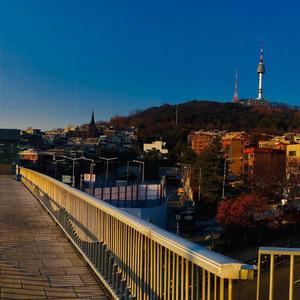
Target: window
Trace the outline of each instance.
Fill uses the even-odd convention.
[[[296,156],[296,151],[289,151],[289,156]]]

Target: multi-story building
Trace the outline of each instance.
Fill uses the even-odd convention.
[[[289,144],[291,145],[287,145],[286,149],[287,161],[296,161],[300,162],[300,144]]]
[[[0,129],[0,174],[11,174],[13,171],[13,165],[17,164],[19,147],[20,137],[20,130],[16,129]]]
[[[192,132],[188,137],[188,143],[196,154],[200,155],[203,151],[210,143],[214,137],[218,136],[222,136],[225,132],[215,131],[195,131],[197,132]]]
[[[103,135],[108,136],[106,137],[111,137],[116,135],[116,130],[112,128],[107,128],[103,130]]]
[[[300,181],[300,144],[290,144],[292,145],[287,145],[286,154],[287,164],[287,168],[286,173],[287,171],[287,176],[291,176],[292,175],[293,180],[296,180],[298,184]]]
[[[26,150],[20,151],[19,153],[19,157],[20,161],[29,161],[35,163],[37,160],[38,162],[38,151],[33,149],[28,149]]]
[[[242,175],[243,171],[243,151],[249,144],[249,139],[245,132],[229,132],[224,135],[222,139],[222,143],[225,155],[229,163],[229,171],[238,176]]]
[[[243,167],[245,179],[248,185],[254,189],[252,190],[268,191],[281,184],[286,178],[286,150],[266,148],[250,147],[252,148],[246,148],[243,150],[244,156],[244,162]]]
[[[69,125],[65,127],[64,130],[65,133],[74,132],[78,130],[79,130],[79,126],[75,125]]]
[[[260,141],[258,142],[259,146],[259,148],[264,148],[277,149],[286,150],[288,143],[282,141],[278,141],[271,139],[273,140],[265,141]]]
[[[157,150],[162,154],[166,154],[168,153],[168,149],[165,148],[166,144],[166,142],[160,141],[154,141],[156,142],[149,143],[145,143],[143,146],[143,148],[144,152],[148,152],[153,150]]]
[[[23,133],[34,135],[41,135],[42,133],[41,129],[35,129],[31,127],[29,127],[24,130],[22,130],[22,134]]]
[[[281,136],[275,136],[270,139],[264,140],[266,139],[258,141],[260,149],[261,148],[266,148],[279,149],[286,150],[287,146],[287,145],[294,144],[298,142],[298,136],[295,134],[291,133],[287,133]]]

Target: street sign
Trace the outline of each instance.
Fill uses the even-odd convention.
[[[190,221],[193,220],[193,216],[191,215],[188,215],[184,216],[184,218],[186,221]]]
[[[72,179],[70,175],[62,175],[62,181],[63,183],[70,184],[72,181]]]
[[[96,175],[94,174],[84,174],[84,182],[91,182],[89,181],[94,182],[96,181]]]

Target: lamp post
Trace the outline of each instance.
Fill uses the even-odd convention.
[[[198,189],[198,203],[200,203],[201,197],[201,184],[202,174],[202,170],[200,166],[199,172],[199,176]]]
[[[224,161],[223,179],[222,190],[222,199],[225,199],[225,189],[226,177],[227,161],[228,161],[241,160],[243,159],[243,157],[240,157],[236,158],[225,158]]]
[[[66,159],[57,160],[55,155],[53,155],[53,162],[55,166],[55,170],[54,174],[55,172],[54,176],[55,180],[57,177],[57,163],[60,162],[64,162],[65,160]]]
[[[95,164],[94,162],[96,162],[92,159],[86,158],[85,157],[81,157],[80,159],[90,161],[90,174],[89,189],[89,193],[92,194],[92,182],[93,168]]]
[[[179,235],[180,233],[180,224],[179,224],[181,217],[178,213],[176,216],[176,234]]]
[[[145,167],[144,169],[145,163],[143,161],[135,160],[131,161],[139,164],[142,165],[142,184],[144,184],[144,175]]]
[[[226,175],[227,161],[226,157],[224,160],[224,164],[223,177],[222,192],[222,199],[225,199],[225,191]]]
[[[107,161],[106,162],[106,175],[105,179],[106,177],[105,181],[107,185],[108,177],[108,165],[110,161],[116,160],[119,158],[117,157],[111,158],[99,157],[99,159]]]
[[[129,174],[129,166],[131,161],[127,161],[127,180],[128,182]]]
[[[66,159],[68,159],[73,161],[72,172],[72,187],[75,187],[75,163],[77,160],[81,160],[83,158],[73,158],[65,156],[62,156]]]

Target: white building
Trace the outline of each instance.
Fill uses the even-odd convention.
[[[146,142],[143,146],[143,148],[144,152],[148,152],[153,150],[157,150],[162,154],[166,154],[168,153],[168,149],[165,148],[166,142],[160,141],[156,141],[148,144]]]

